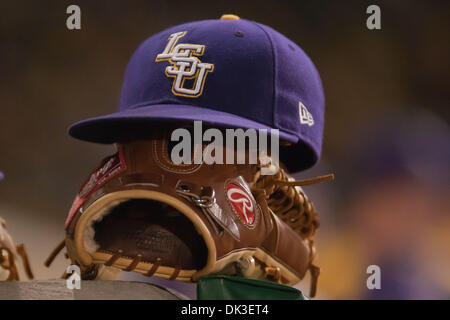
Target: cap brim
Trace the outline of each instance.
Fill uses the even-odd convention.
[[[117,142],[130,135],[127,131],[131,131],[139,125],[141,132],[143,127],[156,122],[167,121],[188,121],[201,120],[205,125],[226,128],[267,129],[269,132],[275,129],[264,124],[253,121],[228,113],[210,109],[185,105],[163,104],[161,105],[153,105],[140,107],[80,121],[70,126],[69,133],[72,137],[86,141],[107,144]],[[280,139],[286,140],[295,143],[300,139],[295,135],[280,131],[279,133]]]

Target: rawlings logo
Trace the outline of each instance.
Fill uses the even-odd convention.
[[[229,183],[226,188],[226,194],[228,199],[234,210],[239,216],[244,223],[248,225],[252,225],[255,220],[255,212],[253,202],[250,196],[244,188],[239,185],[233,183]]]
[[[126,166],[123,160],[122,152],[121,149],[118,153],[105,159],[102,165],[95,170],[89,177],[88,179],[83,185],[80,191],[76,197],[66,220],[65,226],[67,228],[70,222],[76,213],[83,204],[94,192],[100,188],[107,182],[117,175],[126,170]]]
[[[157,55],[155,62],[168,61],[171,65],[166,67],[165,72],[166,76],[174,78],[172,86],[172,91],[174,95],[189,97],[199,97],[202,93],[206,77],[209,72],[213,72],[214,66],[213,64],[201,62],[198,57],[203,55],[205,47],[204,45],[182,43],[175,45],[180,38],[186,35],[187,31],[174,33],[169,36],[169,41],[162,53]],[[193,80],[192,88],[185,88],[185,80]]]
[[[113,174],[113,172],[108,172],[112,167],[117,168],[121,167],[120,166],[120,160],[116,157],[112,157],[99,169],[93,173],[91,175],[89,179],[80,192],[80,196],[83,196],[87,194],[98,185],[100,185],[101,184],[103,180],[107,180],[109,175]]]

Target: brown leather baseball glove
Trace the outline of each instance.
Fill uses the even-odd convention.
[[[100,165],[88,178],[77,195],[66,222],[67,235],[64,242],[53,252],[46,263],[50,264],[56,253],[65,246],[72,263],[79,265],[84,279],[110,279],[113,270],[133,271],[149,276],[155,276],[173,280],[194,281],[208,274],[240,275],[249,278],[270,280],[285,284],[292,285],[301,280],[307,271],[311,271],[313,282],[311,296],[315,291],[315,284],[319,271],[313,264],[314,255],[313,236],[319,224],[314,208],[299,186],[331,178],[327,176],[303,182],[293,181],[283,168],[271,176],[261,176],[261,165],[241,164],[237,165],[217,164],[174,164],[170,159],[170,139],[166,133],[154,134],[148,139],[118,144],[118,152],[102,161]]]

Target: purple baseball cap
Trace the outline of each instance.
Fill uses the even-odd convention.
[[[270,27],[231,15],[224,15],[221,19],[192,22],[169,28],[152,36],[143,42],[132,56],[127,67],[117,112],[81,121],[72,125],[69,129],[70,135],[81,140],[100,143],[111,143],[118,142],[138,127],[141,131],[151,127],[156,122],[201,120],[205,125],[228,128],[279,129],[280,139],[290,142],[289,146],[281,147],[280,158],[290,170],[296,171],[311,167],[320,159],[324,121],[324,95],[320,77],[311,60],[300,47]]]

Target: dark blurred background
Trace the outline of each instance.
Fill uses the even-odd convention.
[[[0,214],[7,222],[8,228],[19,243],[24,241],[39,279],[59,277],[68,263],[61,255],[50,269],[43,268],[42,262],[50,251],[64,236],[63,224],[75,194],[83,180],[100,159],[112,151],[112,147],[76,141],[67,135],[68,125],[82,119],[112,112],[116,109],[125,67],[132,53],[143,40],[155,33],[170,26],[194,20],[218,18],[226,12],[269,25],[300,45],[314,61],[322,77],[326,98],[326,121],[322,161],[314,168],[296,175],[303,178],[332,171],[337,175],[334,182],[305,188],[318,209],[322,224],[317,235],[318,263],[324,269],[319,282],[319,299],[450,298],[449,104],[450,98],[449,41],[450,19],[450,1],[326,1],[322,0],[288,1],[120,1],[48,1],[2,0],[0,4],[0,170],[5,173],[5,180],[0,183]],[[81,7],[82,30],[72,31],[66,28],[66,9],[71,3]],[[368,290],[366,268],[373,264],[381,266],[382,290]],[[368,30],[366,9],[372,3],[381,7],[381,30]],[[307,280],[298,287],[307,289]]]

